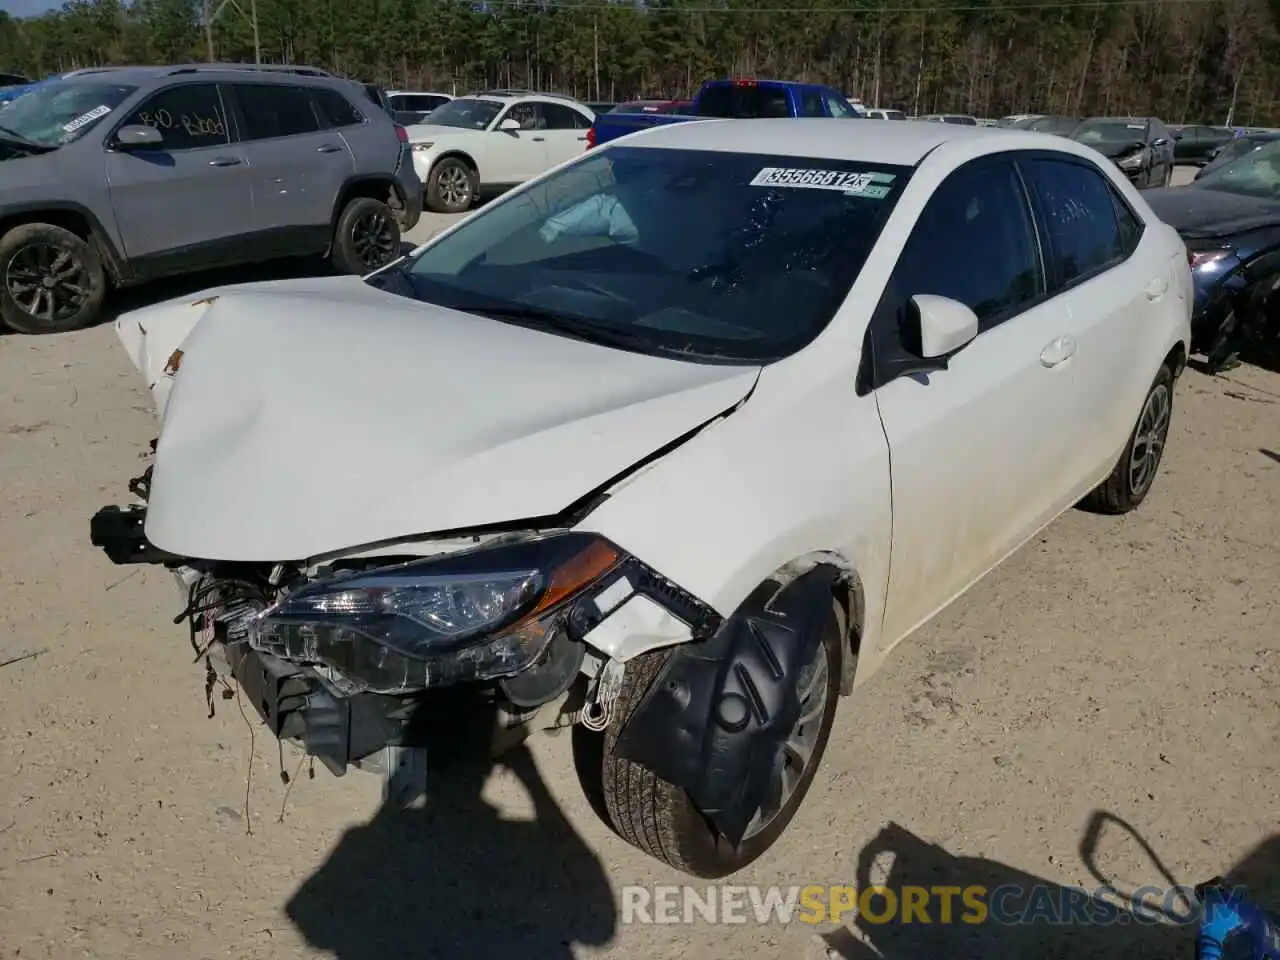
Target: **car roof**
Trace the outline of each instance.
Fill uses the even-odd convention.
[[[1012,149],[1039,149],[1091,157],[1094,153],[1078,144],[1053,135],[993,127],[934,124],[876,124],[874,136],[857,120],[771,118],[743,120],[706,120],[657,126],[628,136],[617,145],[793,156],[817,159],[840,159],[883,165],[914,166],[940,146],[953,145],[973,155]]]
[[[233,80],[279,80],[293,84],[316,80],[360,85],[359,81],[338,77],[317,68],[267,65],[212,63],[208,64],[170,65],[160,66],[140,65],[81,69],[58,78],[66,83],[119,83],[140,86],[166,80],[197,76],[202,79],[226,81]]]

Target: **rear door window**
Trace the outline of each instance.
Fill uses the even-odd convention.
[[[312,88],[311,95],[318,115],[327,128],[337,128],[356,125],[364,122],[364,118],[356,108],[339,92],[328,88]]]
[[[726,85],[713,86],[704,91],[699,99],[697,113],[702,116],[722,118],[761,118],[790,116],[790,106],[786,91],[776,87]]]
[[[1104,174],[1084,162],[1038,158],[1023,163],[1023,168],[1039,199],[1048,241],[1047,260],[1058,288],[1065,288],[1091,276],[1122,260],[1127,254],[1126,233],[1132,232],[1132,224],[1123,229],[1117,218],[1117,207],[1113,189]]]
[[[546,129],[557,130],[588,129],[591,125],[591,121],[584,115],[570,107],[560,104],[543,102],[540,106],[542,115],[545,121]]]
[[[243,142],[300,135],[318,132],[321,126],[313,109],[308,91],[302,88],[276,84],[233,84],[231,88],[239,108],[241,125],[240,138]]]
[[[817,91],[807,90],[801,94],[801,116],[806,117],[826,117],[826,112],[822,97]]]
[[[824,92],[823,96],[830,117],[843,119],[854,118],[859,116],[845,98],[833,92]]]

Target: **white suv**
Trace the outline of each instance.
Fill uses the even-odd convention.
[[[480,192],[496,192],[518,185],[583,152],[595,114],[583,104],[569,98],[548,94],[532,94],[497,90],[458,98],[431,114],[431,123],[409,127],[415,168],[424,183],[427,208],[435,212],[458,213],[467,210]]]

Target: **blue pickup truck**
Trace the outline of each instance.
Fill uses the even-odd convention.
[[[688,114],[632,113],[610,113],[598,115],[587,136],[588,147],[597,146],[633,132],[659,125],[706,119],[787,118],[809,117],[847,119],[861,118],[865,114],[854,106],[838,91],[828,86],[784,81],[739,79],[719,79],[705,82],[695,96]]]

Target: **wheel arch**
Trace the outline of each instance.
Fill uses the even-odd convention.
[[[1188,351],[1187,346],[1182,340],[1178,340],[1167,353],[1162,364],[1169,367],[1175,379],[1181,376],[1186,367],[1188,358]]]
[[[849,634],[843,615],[844,604],[854,602],[853,571],[834,556],[820,552],[790,562],[755,587],[711,637],[697,643],[674,646],[620,729],[614,747],[618,756],[643,767],[662,780],[683,790],[702,815],[736,850],[741,845],[753,814],[758,810],[773,772],[772,762],[801,710],[800,692],[795,685],[796,672],[832,640],[838,640],[839,674],[848,673],[851,649],[846,636],[831,637],[833,602],[837,608],[836,627]],[[837,675],[836,691],[845,686],[845,676]]]
[[[345,207],[351,200],[362,197],[376,200],[386,203],[393,199],[402,204],[408,202],[393,176],[382,174],[365,174],[351,177],[343,185],[338,195],[331,213],[331,224],[336,227],[337,221]]]
[[[46,223],[67,229],[92,245],[99,255],[108,279],[115,286],[132,280],[132,274],[125,259],[106,230],[93,212],[86,207],[73,201],[6,204],[0,220],[0,237],[19,226],[34,223]]]
[[[841,647],[840,692],[846,696],[852,692],[862,637],[864,633],[866,604],[863,583],[853,563],[840,552],[832,550],[816,550],[789,561],[767,579],[779,583],[779,588],[770,605],[775,606],[804,578],[814,576],[822,577],[829,582],[832,598],[838,604],[843,620],[840,626],[843,639]]]
[[[456,159],[462,161],[479,179],[479,165],[472,155],[462,148],[451,148],[444,151],[432,161],[430,170],[432,171],[443,161],[447,159]]]

